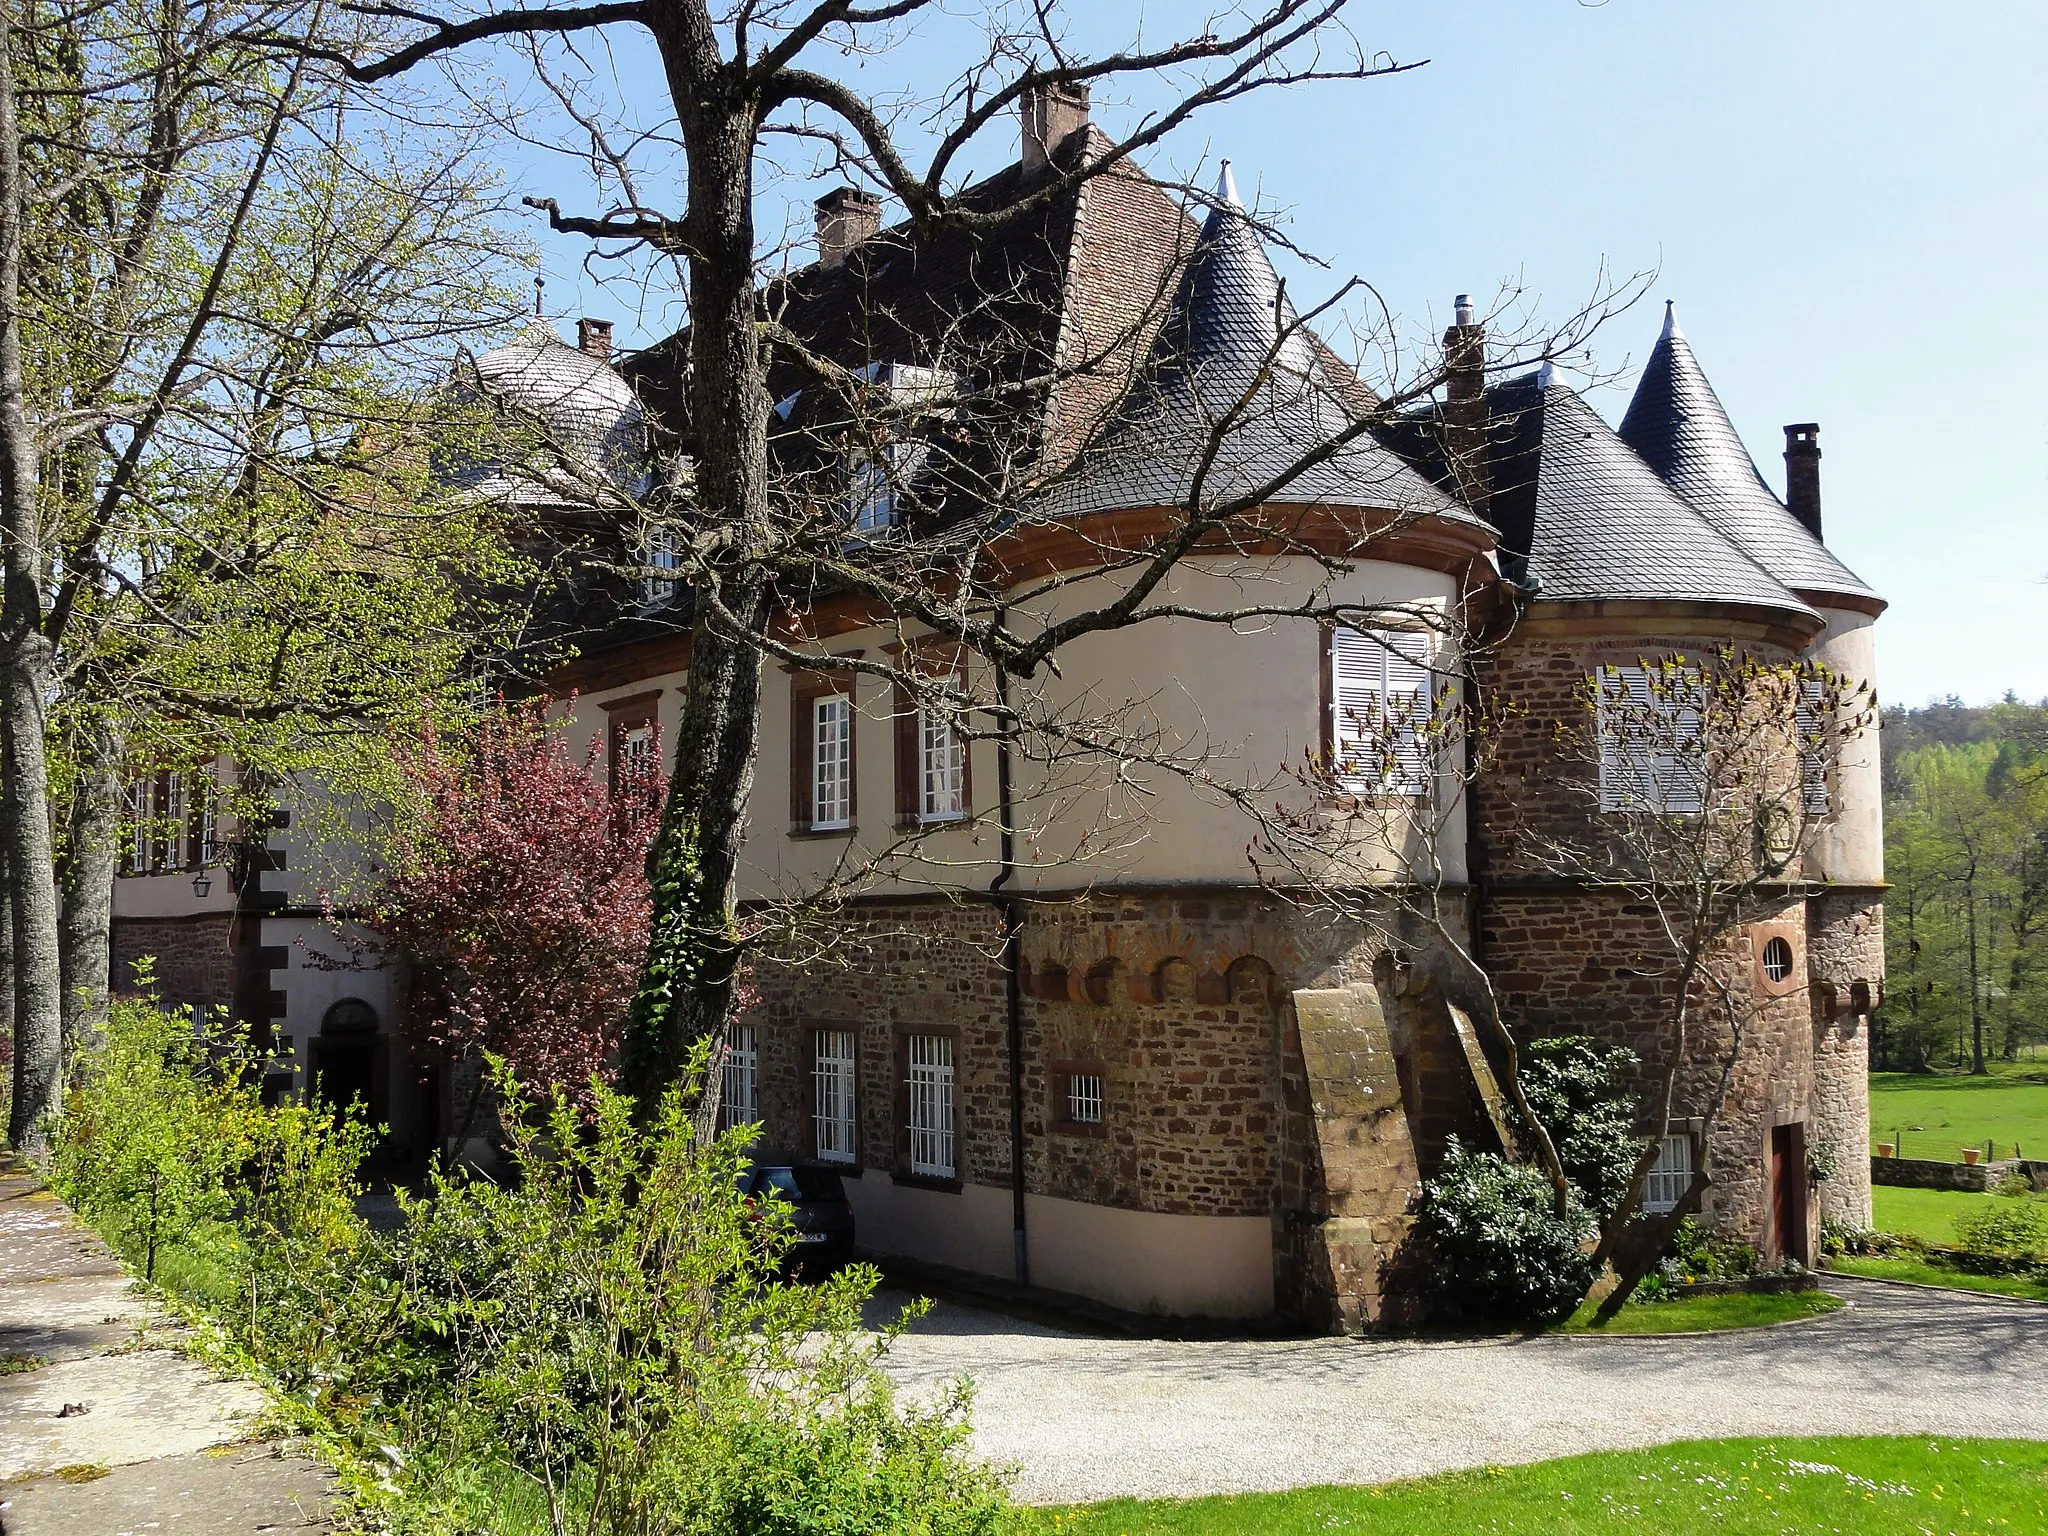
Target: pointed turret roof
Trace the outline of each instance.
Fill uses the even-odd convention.
[[[1876,602],[1876,594],[1799,522],[1764,481],[1706,377],[1675,318],[1675,307],[1667,301],[1664,325],[1619,430],[1619,436],[1691,506],[1786,586],[1817,597],[1842,596]]]
[[[1501,551],[1509,576],[1535,587],[1538,601],[1670,601],[1724,603],[1774,609],[1818,623],[1818,614],[1691,507],[1636,455],[1580,396],[1549,369],[1490,389],[1489,404],[1494,427],[1489,514],[1501,530]]]
[[[1302,325],[1251,221],[1243,210],[1227,160],[1206,220],[1133,396],[1058,499],[1060,514],[1175,504],[1187,499],[1219,424],[1228,423],[1201,485],[1204,501],[1222,501],[1263,488],[1355,422],[1343,392],[1357,389],[1314,334]],[[1360,435],[1274,492],[1274,501],[1423,512],[1470,522],[1473,515],[1370,435]]]

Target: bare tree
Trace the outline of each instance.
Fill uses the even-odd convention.
[[[6,73],[0,80],[0,454],[8,581],[0,637],[10,703],[5,714],[17,1073],[9,1136],[34,1147],[59,1103],[63,1054],[105,1008],[110,888],[121,836],[120,786],[138,760],[151,771],[227,753],[284,772],[411,699],[473,632],[447,598],[419,600],[499,537],[483,519],[433,521],[423,392],[457,338],[505,322],[513,308],[499,279],[509,252],[476,138],[422,97],[367,90],[313,57],[281,58],[264,38],[326,26],[327,7],[284,0],[202,8],[35,0],[6,9]],[[357,42],[376,25],[354,19],[338,40]]]
[[[1379,504],[1328,518],[1275,509],[1307,501],[1316,475],[1349,471],[1377,449],[1376,435],[1442,382],[1433,349],[1411,364],[1391,315],[1363,284],[1339,284],[1326,304],[1298,307],[1277,288],[1263,345],[1226,379],[1175,378],[1157,343],[1198,232],[1192,221],[1144,266],[1128,312],[1075,350],[1045,350],[1015,318],[1031,297],[986,271],[961,311],[921,323],[916,379],[881,380],[870,365],[891,359],[817,344],[785,307],[800,285],[772,280],[788,245],[761,225],[760,188],[790,143],[817,154],[812,173],[845,176],[902,205],[913,239],[1000,237],[1101,178],[1123,176],[1205,108],[1267,90],[1377,79],[1412,67],[1366,49],[1344,25],[1345,0],[1285,0],[1213,17],[1181,38],[1089,53],[1074,47],[1060,6],[992,4],[974,13],[984,35],[943,90],[915,101],[868,94],[818,61],[882,55],[911,25],[939,21],[937,0],[710,6],[699,0],[629,1],[497,10],[364,7],[409,32],[398,48],[341,50],[279,35],[277,45],[381,81],[470,50],[516,45],[587,142],[603,213],[564,212],[560,195],[529,197],[555,230],[593,241],[593,258],[679,274],[690,324],[664,359],[673,384],[660,421],[658,493],[594,489],[613,526],[661,531],[666,560],[622,569],[633,579],[678,582],[690,638],[687,694],[662,828],[649,857],[656,901],[653,945],[629,1040],[630,1084],[650,1101],[727,1022],[741,956],[791,925],[773,916],[737,923],[733,905],[739,843],[753,790],[764,661],[817,665],[821,638],[804,620],[822,598],[866,601],[900,647],[831,663],[886,683],[972,740],[995,740],[1007,792],[1028,759],[1042,794],[1063,769],[1120,778],[1141,763],[1194,784],[1218,779],[1216,745],[1158,729],[1142,700],[1081,704],[1056,684],[1062,653],[1088,637],[1147,623],[1229,624],[1367,616],[1333,597],[1334,585],[1375,542],[1463,510],[1422,483],[1383,486]],[[654,43],[668,92],[658,110],[605,98],[602,74],[584,61],[607,27]],[[1168,97],[1122,134],[1052,134],[1049,104],[1139,86]],[[1162,461],[1188,467],[1147,492],[1162,514],[1143,530],[1089,526],[1090,486],[1142,476]],[[1036,173],[961,187],[959,170],[983,133],[1024,118]],[[1383,352],[1372,388],[1313,333],[1343,302],[1366,306],[1365,341]],[[1237,557],[1245,593],[1231,602],[1188,602],[1174,593],[1174,573],[1218,553]],[[791,893],[784,919],[919,855],[911,844],[853,854],[821,891]],[[1501,367],[1576,349],[1615,295],[1606,289],[1564,324],[1498,354]],[[1035,532],[1080,540],[1082,555],[1045,574],[1020,556]],[[1075,431],[1046,435],[1044,401],[1057,393],[1097,402]],[[1001,895],[1023,827],[1004,793],[994,893]],[[1182,183],[1196,216],[1219,207],[1272,237],[1229,193]],[[1305,556],[1324,572],[1305,589],[1258,575]],[[862,507],[890,506],[886,535],[862,528]],[[1285,450],[1254,458],[1240,445],[1261,434]],[[683,169],[670,183],[651,167],[679,153]]]

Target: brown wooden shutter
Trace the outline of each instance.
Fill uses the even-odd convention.
[[[789,749],[791,804],[790,815],[793,830],[808,831],[811,825],[813,806],[813,752],[812,697],[792,678],[790,740]]]

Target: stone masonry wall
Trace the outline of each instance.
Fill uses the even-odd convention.
[[[1859,1228],[1871,1225],[1869,1096],[1868,1090],[1870,1011],[1881,999],[1884,974],[1883,896],[1877,891],[1838,889],[1825,892],[1807,903],[1808,957],[1815,1059],[1814,1138],[1829,1174],[1820,1191],[1824,1217]]]
[[[136,962],[146,956],[154,957],[155,994],[169,1005],[229,1008],[233,1000],[232,914],[224,913],[197,918],[171,919],[118,919],[112,928],[113,988],[118,994],[137,991]]]

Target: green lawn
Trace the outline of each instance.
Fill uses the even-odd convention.
[[[1629,1303],[1604,1327],[1590,1326],[1596,1304],[1589,1303],[1556,1331],[1594,1336],[1628,1335],[1714,1331],[1763,1326],[1813,1316],[1839,1309],[1844,1303],[1818,1290],[1780,1294],[1738,1293],[1645,1304]]]
[[[1843,1273],[2035,1300],[2048,1301],[2048,1284],[2022,1277],[1977,1275],[1911,1258],[1886,1258],[1844,1255],[1829,1260],[1829,1267]]]
[[[1038,1512],[1035,1536],[1297,1536],[1351,1529],[1373,1536],[1461,1536],[1511,1531],[1519,1536],[1779,1536],[1784,1533],[1851,1533],[1856,1536],[2002,1536],[2048,1531],[2048,1443],[1901,1437],[1700,1441],[1635,1452],[1600,1454],[1366,1488],[1316,1488],[1285,1493],[1171,1501],[1121,1501]]]
[[[1881,1143],[1904,1140],[1898,1156],[1960,1162],[1963,1146],[1983,1147],[1988,1139],[1995,1142],[1999,1157],[2011,1156],[2015,1142],[2026,1156],[2048,1160],[2048,1073],[2039,1064],[2023,1062],[2010,1067],[2000,1063],[1988,1077],[1875,1073],[1869,1076],[1871,1151]]]
[[[1873,1224],[1878,1231],[1915,1236],[1926,1242],[1947,1245],[1958,1242],[1953,1225],[1957,1217],[1988,1202],[2013,1198],[2008,1196],[1957,1191],[1927,1190],[1881,1185],[1872,1188]],[[2037,1201],[2048,1199],[2048,1193],[2030,1196]]]

